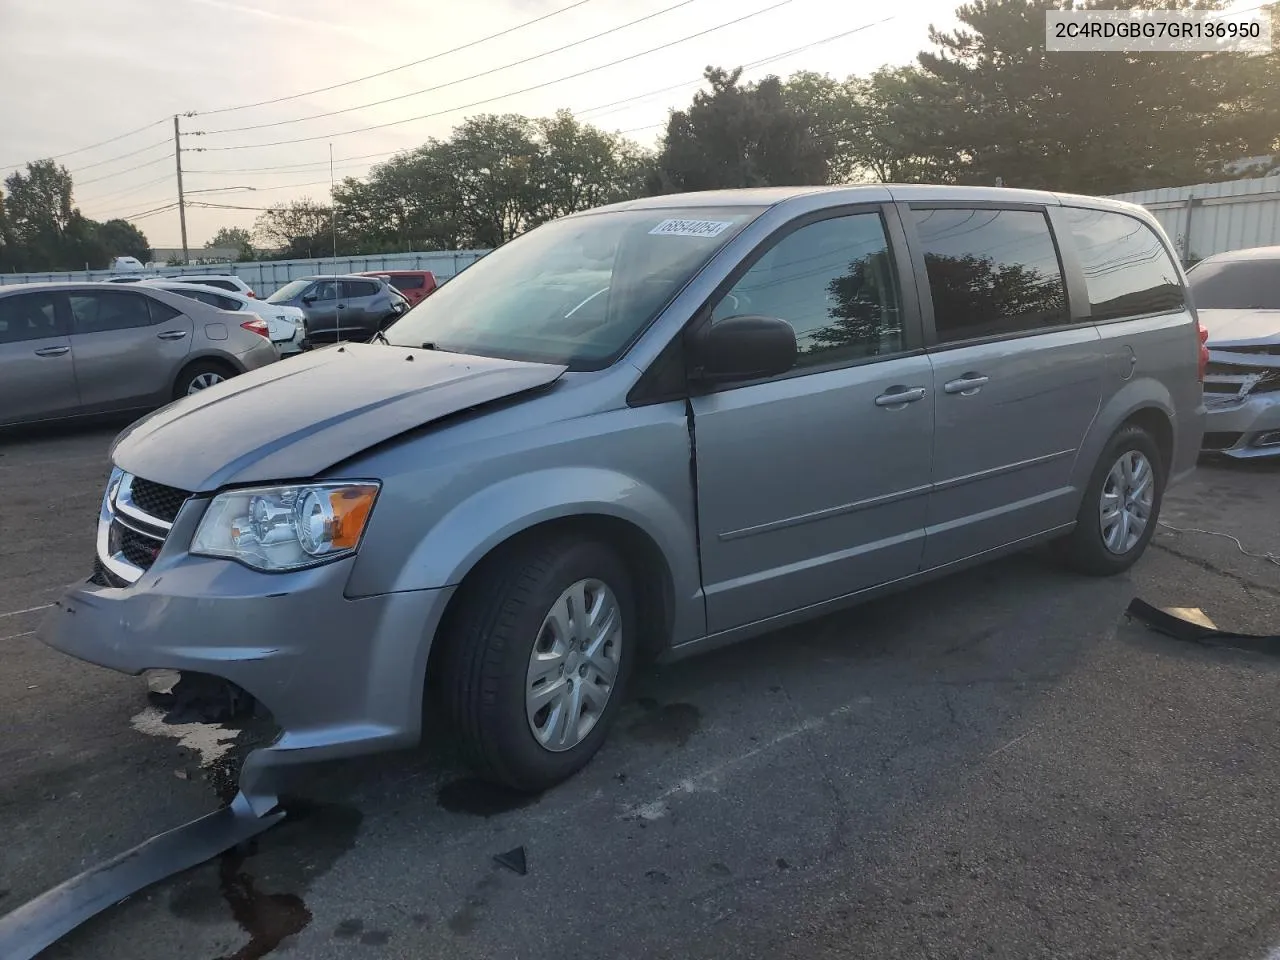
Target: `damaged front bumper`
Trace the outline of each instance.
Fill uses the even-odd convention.
[[[211,675],[244,690],[270,713],[281,732],[275,741],[248,754],[240,774],[240,788],[259,814],[274,806],[279,772],[292,765],[355,756],[412,745],[421,735],[423,684],[430,645],[452,588],[349,598],[343,594],[354,559],[284,574],[261,574],[231,561],[191,557],[174,542],[187,543],[197,511],[184,509],[154,564],[133,584],[119,587],[87,582],[71,586],[47,614],[36,635],[48,645],[83,660],[129,674],[160,670]]]
[[[1210,361],[1205,378],[1205,396],[1206,414],[1203,452],[1244,459],[1280,456],[1280,347],[1216,349],[1210,345]]]

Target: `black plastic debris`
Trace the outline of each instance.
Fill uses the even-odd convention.
[[[0,917],[0,956],[7,960],[29,960],[93,915],[158,881],[206,861],[272,827],[284,817],[284,810],[276,810],[261,818],[253,813],[244,797],[238,797],[230,806],[157,836],[128,851],[90,869]]]
[[[1223,647],[1280,656],[1280,635],[1257,635],[1223,631],[1155,607],[1135,597],[1126,610],[1126,615],[1143,623],[1153,630],[1178,640],[1214,647]]]
[[[525,848],[521,846],[504,853],[497,854],[493,858],[496,863],[522,876],[527,875],[527,863]]]

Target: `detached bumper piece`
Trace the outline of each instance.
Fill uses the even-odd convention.
[[[0,919],[0,956],[8,960],[30,960],[77,926],[108,907],[154,883],[206,861],[270,829],[285,817],[284,811],[276,809],[261,818],[253,813],[246,798],[240,796],[228,807],[157,836],[73,878],[35,898]]]
[[[1220,630],[1155,607],[1135,597],[1126,610],[1126,615],[1138,620],[1157,632],[1178,640],[1216,647],[1223,647],[1280,656],[1280,635],[1262,635],[1244,634]]]

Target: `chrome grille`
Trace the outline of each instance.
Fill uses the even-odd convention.
[[[117,468],[112,474],[100,510],[93,582],[108,586],[124,586],[136,582],[153,564],[168,535],[172,523],[188,494],[181,490],[133,477]]]

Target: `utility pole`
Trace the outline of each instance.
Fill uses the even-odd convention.
[[[175,114],[173,119],[174,127],[174,138],[177,187],[183,261],[185,266],[189,261],[188,242],[185,215],[185,204],[182,173],[179,116]]]
[[[332,144],[330,141],[329,146],[329,157],[331,188],[331,227],[333,250],[333,256],[335,263],[334,269],[336,273],[337,265],[337,244],[336,221],[336,197],[334,191],[334,165]]]

